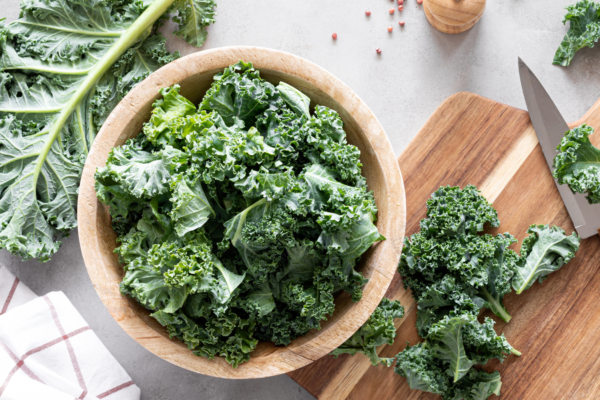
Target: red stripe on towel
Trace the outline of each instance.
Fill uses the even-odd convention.
[[[17,287],[19,283],[19,279],[15,277],[15,281],[14,281],[10,291],[3,307],[1,311],[0,310],[0,315],[5,314],[8,309],[10,303],[13,297]]]
[[[134,381],[130,381],[120,385],[101,394],[96,396],[98,399],[102,399],[113,394],[122,390],[130,386],[134,385]]]
[[[84,380],[73,348],[62,326],[58,317],[57,312],[53,304],[46,294],[43,298],[49,306],[54,322],[63,338],[67,347],[72,364],[78,380],[78,382],[83,391],[79,398],[82,399],[86,396],[87,392],[87,388]]]

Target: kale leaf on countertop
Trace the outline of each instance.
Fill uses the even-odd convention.
[[[567,13],[563,19],[563,23],[569,22],[570,26],[554,56],[553,64],[557,65],[568,66],[572,60],[576,52],[582,48],[587,47],[594,47],[595,43],[600,39],[600,5],[594,1],[588,0],[583,0],[566,7]]]

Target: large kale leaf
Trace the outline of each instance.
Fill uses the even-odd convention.
[[[515,273],[512,284],[517,294],[521,293],[532,286],[537,279],[541,283],[550,273],[559,269],[573,258],[580,245],[580,239],[575,232],[571,236],[566,236],[564,230],[556,226],[550,227],[547,225],[531,225],[528,230],[529,236],[522,242],[521,253],[522,259]]]
[[[553,176],[557,179],[560,184],[567,184],[574,193],[584,193],[590,204],[595,204],[600,203],[600,150],[591,144],[589,137],[594,131],[590,126],[584,124],[580,126],[568,131],[562,139],[560,144],[557,149],[560,152],[555,156]]]
[[[0,198],[0,246],[24,259],[35,258],[45,262],[59,249],[59,239],[67,235],[77,224],[76,212],[77,192],[83,164],[96,134],[116,104],[138,83],[150,74],[176,57],[167,52],[164,38],[154,31],[173,0],[158,0],[153,3],[127,0],[113,2],[64,0],[48,1],[22,0],[20,18],[7,25],[0,19],[0,154],[1,193]],[[180,11],[182,21],[189,21],[191,11],[200,4],[185,6],[179,2],[173,6]],[[136,171],[145,179],[161,178],[148,176],[154,171],[131,168],[131,178]],[[211,4],[202,4],[204,10]]]
[[[600,5],[594,1],[588,0],[582,0],[575,4],[566,7],[567,13],[564,18],[563,23],[570,22],[570,27],[555,54],[553,64],[565,66],[569,65],[578,50],[585,47],[593,47],[600,37]]]

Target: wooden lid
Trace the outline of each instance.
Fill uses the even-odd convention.
[[[485,8],[486,0],[424,0],[424,11],[430,23],[437,29],[443,32],[452,34],[463,32],[471,28],[481,17]]]

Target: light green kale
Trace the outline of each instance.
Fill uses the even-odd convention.
[[[377,347],[385,344],[392,345],[396,335],[396,331],[393,320],[404,317],[404,307],[400,305],[400,301],[391,301],[384,297],[381,302],[367,321],[366,323],[345,342],[331,353],[336,357],[342,354],[348,354],[353,355],[357,353],[362,353],[370,358],[372,365],[382,364],[389,367],[393,364],[394,358],[382,358],[377,355]]]
[[[568,20],[570,24],[569,29],[556,52],[554,57],[553,64],[557,65],[568,66],[579,49],[586,47],[593,47],[600,37],[600,5],[590,0],[582,0],[575,4],[566,7],[567,13],[563,20],[564,25]]]
[[[178,30],[173,33],[182,38],[187,42],[197,47],[201,47],[204,43],[207,37],[206,27],[215,22],[216,13],[214,9],[217,3],[213,0],[175,0],[171,12],[179,13],[173,17],[173,21],[178,23]]]
[[[600,150],[591,144],[589,137],[594,131],[590,126],[584,124],[568,131],[562,139],[560,145],[556,148],[559,152],[555,157],[553,175],[560,184],[567,184],[574,193],[584,193],[590,204],[595,204],[600,203]]]
[[[515,273],[512,284],[517,294],[521,293],[532,286],[537,279],[541,283],[550,273],[556,271],[566,264],[573,258],[580,245],[580,237],[574,232],[571,236],[566,236],[564,230],[556,226],[550,227],[547,225],[531,225],[528,230],[529,236],[522,242],[521,253],[522,259]]]
[[[83,164],[96,134],[114,107],[134,86],[154,71],[175,59],[165,48],[165,40],[155,29],[165,17],[167,9],[180,11],[180,22],[187,27],[197,6],[207,10],[211,6],[202,2],[185,3],[172,0],[157,0],[153,2],[129,0],[115,1],[86,1],[66,0],[44,1],[22,0],[20,18],[8,24],[0,19],[0,143],[3,150],[0,155],[0,173],[3,177],[0,187],[0,246],[24,259],[35,258],[45,262],[58,250],[61,239],[77,226],[76,209],[78,187]],[[144,179],[152,179],[144,171],[138,170]],[[186,38],[201,43],[189,33]]]

